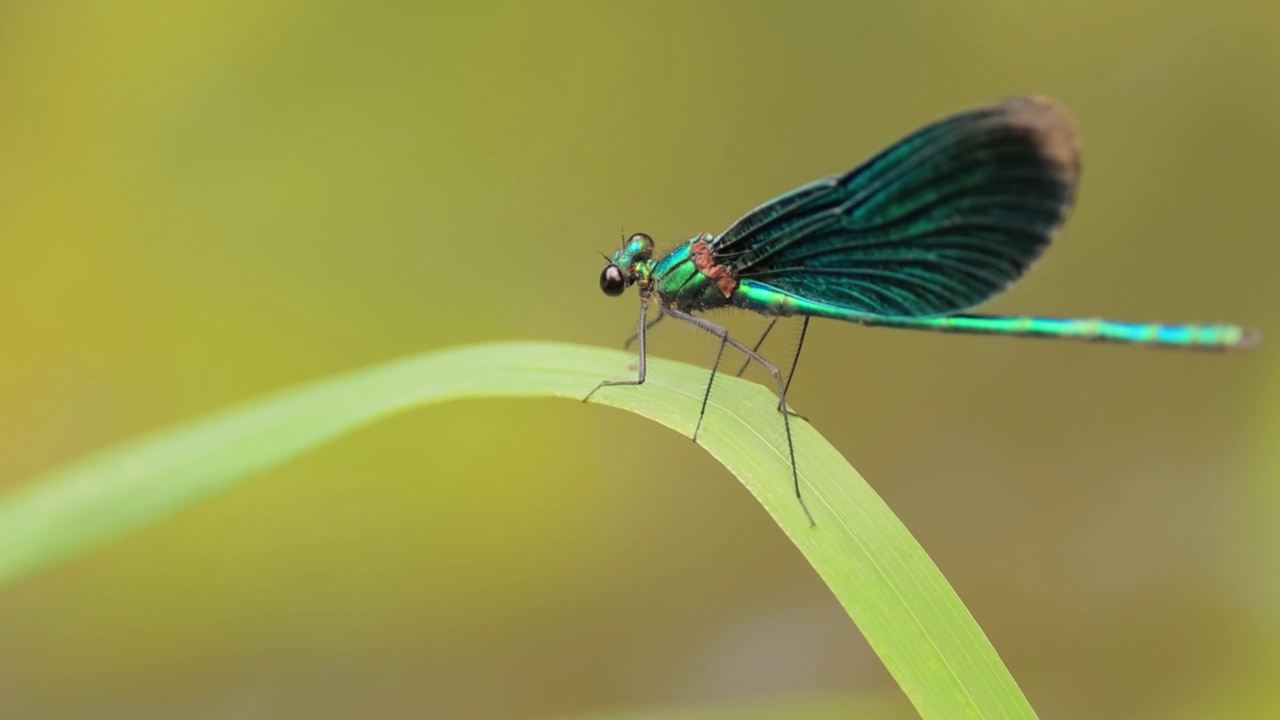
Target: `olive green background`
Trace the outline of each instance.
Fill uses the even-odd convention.
[[[1267,718],[1280,716],[1280,281],[1280,129],[1280,5],[1256,2],[639,2],[635,3],[29,2],[0,3],[0,488],[109,443],[297,382],[410,353],[491,339],[554,339],[615,346],[633,328],[636,299],[601,296],[596,278],[621,229],[647,231],[663,246],[725,225],[771,195],[850,166],[917,126],[955,110],[1025,91],[1052,94],[1073,108],[1084,135],[1085,168],[1078,210],[1057,243],[1022,283],[984,308],[996,312],[1242,322],[1272,333],[1259,351],[1225,356],[813,325],[791,399],[889,501],[952,581],[1043,718]],[[560,401],[479,401],[432,408],[376,426],[132,536],[0,591],[0,718],[509,718],[834,696],[881,700],[907,717],[911,709],[825,587],[743,488],[688,439],[618,411]],[[691,331],[662,326],[650,338],[653,353],[706,362],[715,346]]]

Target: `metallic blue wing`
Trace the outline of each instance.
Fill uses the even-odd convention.
[[[805,185],[762,206],[741,218],[713,242],[716,262],[731,267],[737,277],[763,283],[793,295],[872,315],[919,317],[953,313],[981,303],[1019,277],[1048,244],[1072,205],[1079,173],[1079,153],[1073,123],[1064,108],[1039,97],[1013,99],[942,119],[904,138],[850,172]]]

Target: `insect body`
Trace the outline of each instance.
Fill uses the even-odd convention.
[[[1218,350],[1250,347],[1260,339],[1259,333],[1229,324],[1156,324],[1084,319],[965,314],[1019,278],[1048,245],[1072,206],[1080,171],[1079,149],[1073,122],[1063,107],[1043,97],[1013,99],[944,118],[907,136],[853,170],[800,187],[749,212],[718,236],[703,233],[655,260],[653,241],[645,234],[633,234],[611,258],[599,277],[602,292],[615,297],[634,284],[640,296],[638,377],[634,380],[601,382],[584,401],[603,386],[643,384],[646,371],[645,331],[665,315],[699,326],[721,339],[693,438],[700,428],[711,386],[726,345],[734,347],[768,371],[776,381],[797,497],[813,523],[800,491],[785,397],[790,380],[753,348],[730,336],[723,327],[695,314],[727,306],[748,309],[770,317],[804,316],[798,355],[811,317],[827,318],[869,325],[935,331],[1115,342],[1172,348]],[[649,303],[657,303],[657,317],[648,321]]]

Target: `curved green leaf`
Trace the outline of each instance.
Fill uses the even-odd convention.
[[[631,357],[620,351],[553,343],[516,342],[470,346],[393,361],[293,388],[111,448],[40,476],[0,498],[0,582],[10,581],[104,542],[295,457],[343,433],[407,408],[469,397],[562,397],[578,401],[602,378],[616,377]],[[1032,710],[974,620],[918,543],[856,471],[807,422],[794,422],[795,447],[805,497],[818,525],[810,527],[794,496],[773,395],[760,385],[725,376],[718,384],[698,442],[744,483],[825,580],[924,718],[1034,717]],[[651,357],[649,379],[644,387],[603,388],[592,400],[641,414],[686,435],[691,432],[706,380],[706,369]]]

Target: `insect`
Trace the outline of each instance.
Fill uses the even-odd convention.
[[[693,436],[697,440],[714,379],[726,346],[734,347],[767,371],[776,383],[796,495],[811,525],[814,521],[801,493],[785,397],[811,318],[828,318],[867,325],[932,331],[1112,342],[1171,348],[1218,350],[1247,348],[1261,340],[1259,332],[1228,324],[1155,324],[1105,320],[963,314],[1018,279],[1047,247],[1073,203],[1080,172],[1079,145],[1073,121],[1061,104],[1036,96],[1010,99],[943,118],[901,139],[853,170],[805,185],[752,210],[719,235],[701,233],[656,260],[652,238],[642,233],[631,235],[605,265],[598,282],[605,295],[618,296],[635,284],[641,300],[636,334],[639,356],[635,380],[603,380],[583,401],[605,386],[644,384],[646,377],[646,331],[666,316],[703,328],[720,340]],[[778,317],[804,316],[798,348],[787,378],[757,351]],[[745,308],[772,318],[759,342],[749,348],[716,323],[694,314],[725,307]],[[650,303],[657,302],[657,316],[649,321]]]

